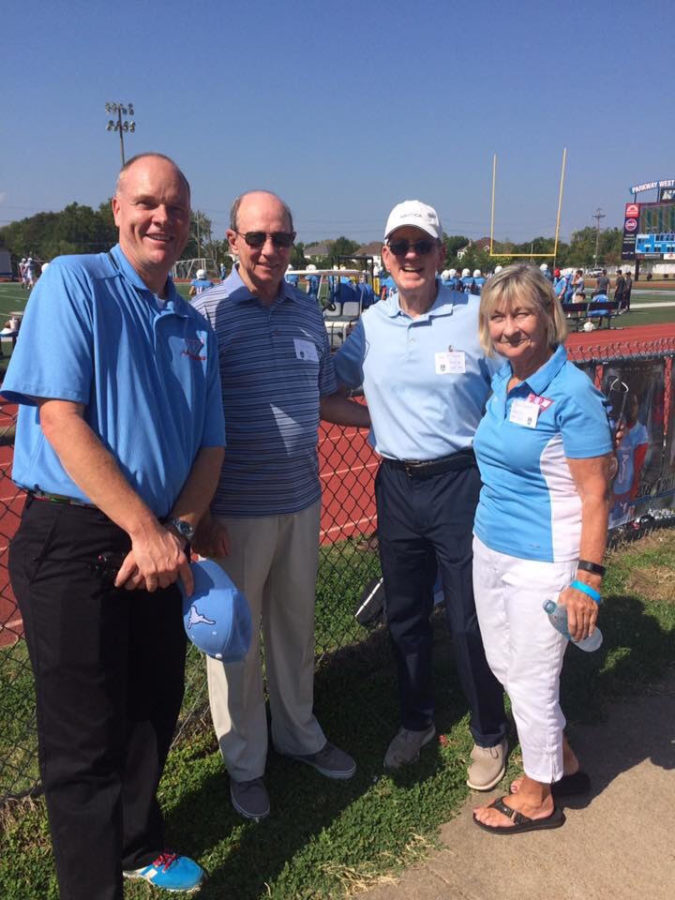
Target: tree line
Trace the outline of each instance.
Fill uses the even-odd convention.
[[[11,252],[15,264],[23,256],[31,256],[40,261],[47,261],[58,255],[106,251],[117,242],[117,233],[109,200],[96,209],[74,202],[59,212],[41,212],[0,228],[0,245]],[[543,257],[536,254],[553,254],[554,239],[540,236],[519,244],[507,240],[494,243],[493,255],[463,235],[443,235],[446,251],[445,268],[466,268],[490,271],[497,265],[506,265],[521,258],[532,256],[534,261],[553,263],[553,256]],[[596,262],[596,240],[598,263],[607,266],[620,264],[622,233],[617,227],[598,232],[594,227],[587,227],[573,233],[570,243],[559,242],[555,262],[560,267],[589,267]],[[182,256],[186,259],[205,257],[217,264],[230,262],[227,241],[214,239],[211,219],[196,209],[192,214],[190,238]],[[330,257],[310,260],[322,267],[330,264],[331,257],[353,255],[361,246],[343,235],[330,242]],[[296,268],[305,268],[309,260],[305,255],[306,243],[296,242],[290,262]]]

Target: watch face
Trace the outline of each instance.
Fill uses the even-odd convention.
[[[191,540],[194,536],[194,529],[188,522],[178,519],[172,519],[170,524],[172,524],[180,534],[188,540]]]

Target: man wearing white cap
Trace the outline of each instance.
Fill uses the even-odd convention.
[[[433,638],[430,620],[437,567],[441,576],[457,668],[471,711],[471,729],[475,742],[467,783],[476,790],[490,790],[504,775],[507,745],[502,690],[487,665],[478,628],[472,589],[472,525],[481,483],[471,444],[490,389],[491,371],[478,342],[478,297],[450,290],[436,278],[444,258],[441,223],[435,209],[418,201],[404,201],[392,209],[385,230],[383,260],[398,290],[365,312],[334,360],[338,379],[350,388],[363,384],[372,422],[374,447],[383,458],[376,478],[379,547],[386,597],[386,614],[398,670],[401,727],[389,746],[383,764],[393,770],[416,760],[422,747],[435,738],[431,659]]]

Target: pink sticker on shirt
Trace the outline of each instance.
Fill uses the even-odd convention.
[[[533,403],[539,406],[541,410],[546,410],[553,404],[553,400],[542,396],[538,396],[531,392],[527,399],[527,402]]]

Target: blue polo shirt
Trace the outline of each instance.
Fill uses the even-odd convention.
[[[307,508],[320,498],[317,446],[320,396],[334,393],[337,388],[326,328],[315,298],[282,281],[279,295],[270,306],[264,305],[244,286],[236,267],[226,281],[201,295],[192,302],[214,327],[218,343],[223,400],[227,414],[227,452],[212,510],[216,515],[239,517],[257,517],[296,513]]]
[[[4,396],[20,404],[12,476],[19,486],[91,502],[65,471],[40,427],[35,398],[67,400],[84,405],[84,418],[114,456],[124,476],[158,517],[169,513],[184,484],[200,447],[224,446],[224,424],[214,336],[206,321],[180,297],[169,279],[167,301],[158,300],[129,263],[118,245],[109,253],[55,258],[32,292],[23,318],[21,332],[2,387]]]
[[[566,562],[578,559],[581,530],[581,500],[571,475],[566,459],[582,459],[600,456],[613,450],[605,398],[594,386],[588,376],[568,361],[564,346],[559,346],[545,365],[507,394],[507,384],[513,373],[509,364],[504,365],[492,379],[493,394],[488,403],[485,415],[477,431],[474,445],[483,483],[473,531],[481,541],[493,550],[519,558],[552,562]]]
[[[366,310],[334,358],[338,380],[349,387],[363,386],[372,422],[371,442],[378,453],[391,459],[427,460],[440,458],[471,446],[490,391],[490,379],[497,365],[486,360],[478,339],[479,297],[449,290],[438,281],[438,296],[426,314],[413,318],[401,310],[397,292]]]

